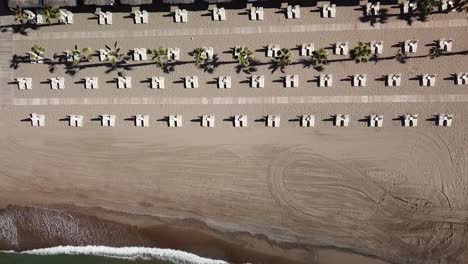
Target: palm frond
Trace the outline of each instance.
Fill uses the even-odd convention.
[[[242,66],[247,67],[249,66],[251,62],[255,57],[252,51],[247,47],[241,47],[238,52],[239,52],[238,61]]]
[[[359,42],[357,46],[351,50],[350,51],[350,57],[357,63],[365,63],[369,61],[369,57],[371,56],[372,52],[371,48],[370,43],[367,43]]]

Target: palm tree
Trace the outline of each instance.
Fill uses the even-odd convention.
[[[276,61],[282,70],[287,66],[289,66],[292,62],[294,57],[292,52],[290,49],[282,48],[279,53],[279,55],[276,59]]]
[[[418,0],[417,3],[417,7],[418,9],[421,13],[422,17],[425,17],[431,14],[434,9],[438,6],[439,2],[438,0]]]
[[[244,67],[248,67],[255,57],[252,51],[247,47],[241,47],[240,49],[236,51],[239,54],[237,59],[238,59],[239,64],[240,64]]]
[[[61,15],[60,10],[58,6],[46,6],[41,10],[41,14],[45,17],[45,21],[48,23],[50,23],[52,19],[56,19],[60,18]]]
[[[468,0],[464,0],[466,1],[461,1],[458,6],[457,9],[458,11],[467,13],[468,15]]]
[[[195,65],[198,67],[202,67],[202,65],[204,65],[208,59],[208,54],[205,49],[201,48],[197,48],[190,52],[189,51],[189,55],[194,57],[195,61]]]
[[[115,42],[114,45],[114,47],[112,48],[107,45],[105,45],[106,51],[107,53],[106,58],[105,60],[111,63],[112,66],[114,66],[119,63],[124,63],[126,60],[127,59],[126,54],[121,52],[121,48],[119,47],[117,42]]]
[[[90,48],[86,47],[80,50],[76,44],[74,48],[74,49],[68,52],[67,56],[71,56],[72,60],[72,64],[75,65],[83,61],[90,61],[92,58],[92,51]]]
[[[18,5],[17,4],[16,8],[10,8],[11,12],[14,14],[15,20],[15,21],[19,21],[22,25],[25,22],[29,22],[29,17],[28,15],[23,8]]]
[[[43,58],[42,55],[46,50],[45,48],[37,45],[34,45],[29,53],[30,55],[30,59],[33,61],[38,61],[38,60]]]
[[[407,62],[408,58],[408,55],[401,50],[400,50],[396,53],[395,58],[395,59],[399,62],[403,64]]]
[[[321,48],[321,49],[312,53],[312,58],[313,64],[319,66],[326,65],[328,62],[328,53],[325,49]]]
[[[431,59],[434,59],[443,55],[446,52],[442,49],[438,47],[440,46],[437,45],[435,46],[433,46],[430,50],[430,51],[429,55]]]
[[[357,46],[351,50],[350,51],[350,55],[353,60],[355,60],[356,63],[365,63],[369,61],[369,57],[371,56],[372,52],[371,48],[370,43],[367,43],[359,42]]]
[[[149,49],[147,50],[147,54],[152,56],[151,59],[151,60],[155,62],[156,66],[160,68],[165,68],[167,64],[169,61],[169,57],[167,53],[168,51],[168,49],[163,47],[160,47],[156,49]]]

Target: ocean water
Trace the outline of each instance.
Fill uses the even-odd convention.
[[[0,263],[3,264],[173,264],[178,262],[165,261],[159,260],[144,260],[138,259],[132,260],[98,256],[82,255],[66,255],[62,254],[58,255],[40,255],[28,254],[6,253],[0,253]]]
[[[61,246],[49,248],[38,249],[20,252],[0,252],[0,264],[229,264],[221,260],[215,260],[201,257],[187,252],[176,250],[155,248],[133,247],[123,247],[119,248],[115,247],[97,246]]]

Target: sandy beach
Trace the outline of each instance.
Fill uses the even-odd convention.
[[[65,244],[75,245],[98,244],[116,246],[132,245],[174,248],[234,263],[361,263],[365,264],[412,263],[468,263],[466,228],[468,216],[468,130],[467,85],[454,85],[453,74],[468,71],[466,14],[435,14],[426,24],[416,21],[410,26],[392,16],[386,24],[370,25],[359,21],[360,12],[343,6],[336,20],[321,19],[313,7],[305,7],[301,20],[287,20],[274,9],[267,9],[265,22],[251,22],[238,10],[228,10],[228,22],[213,23],[204,11],[191,11],[189,24],[177,26],[165,12],[152,13],[149,25],[134,25],[125,13],[114,13],[114,26],[98,26],[89,14],[76,14],[74,25],[48,26],[22,34],[2,32],[2,66],[10,65],[13,54],[24,56],[34,44],[46,47],[46,56],[50,57],[76,45],[96,50],[117,41],[124,50],[135,48],[180,47],[182,64],[169,74],[153,65],[141,65],[130,60],[128,68],[106,73],[106,66],[85,67],[98,62],[97,58],[71,77],[60,64],[51,72],[47,65],[18,64],[16,69],[9,68],[1,71],[0,166],[0,226],[0,248],[18,250]],[[382,60],[365,64],[343,61],[329,63],[323,72],[334,76],[333,87],[318,87],[316,79],[321,73],[301,62],[298,45],[311,42],[318,48],[328,48],[337,41],[348,41],[350,46],[374,40],[384,40]],[[249,88],[249,74],[235,72],[235,62],[230,51],[236,44],[252,47],[259,62],[266,63],[264,47],[269,44],[294,49],[295,63],[284,70],[271,71],[268,65],[259,65],[255,74],[265,75],[265,89]],[[195,67],[187,52],[202,46],[212,46],[222,63],[211,74]],[[398,43],[408,39],[419,39],[418,57],[402,64],[391,58],[399,50]],[[433,59],[426,57],[434,41],[441,38],[454,38],[453,55]],[[455,114],[452,127],[437,127],[433,118],[438,113]],[[162,118],[171,114],[183,114],[183,128],[169,128]],[[371,114],[384,114],[384,128],[368,128],[365,117]],[[333,127],[332,114],[349,114],[352,119],[348,128]],[[390,73],[402,73],[402,87],[387,87],[382,77]],[[418,127],[402,127],[399,116],[408,113],[419,114]],[[46,127],[33,128],[27,119],[32,112],[46,115]],[[199,89],[184,89],[180,78],[196,74],[200,80]],[[133,89],[117,89],[115,80],[119,73],[132,77]],[[261,117],[270,114],[281,115],[281,128],[267,128]],[[249,127],[234,128],[229,118],[236,114],[249,115]],[[300,128],[297,116],[314,113],[316,120],[314,128]],[[425,73],[437,74],[435,87],[420,87],[418,76]],[[102,114],[117,115],[117,127],[105,128],[96,119]],[[150,128],[135,127],[130,118],[137,114],[149,114]],[[281,79],[287,74],[299,74],[299,88],[284,88]],[[99,90],[85,90],[81,80],[87,76],[99,76]],[[85,117],[83,128],[72,128],[64,118],[71,114],[79,114]],[[366,87],[352,87],[349,76],[364,72],[368,77]],[[216,120],[215,128],[202,128],[197,116],[214,113]],[[147,80],[152,76],[165,76],[166,89],[150,89]],[[33,77],[33,90],[18,90],[15,77]],[[216,77],[232,76],[233,88],[224,90],[216,89]],[[65,90],[51,90],[48,77],[65,76]],[[330,55],[331,60],[349,59],[345,56]],[[13,17],[3,16],[0,21],[4,25]],[[64,230],[71,230],[81,235],[66,234]]]

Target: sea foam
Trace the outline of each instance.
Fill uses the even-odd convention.
[[[220,260],[215,260],[201,257],[187,252],[170,249],[151,248],[139,247],[118,247],[96,246],[59,246],[49,248],[37,249],[19,252],[23,254],[48,255],[66,254],[71,255],[88,255],[109,257],[131,259],[156,259],[183,264],[228,264],[227,262]]]

